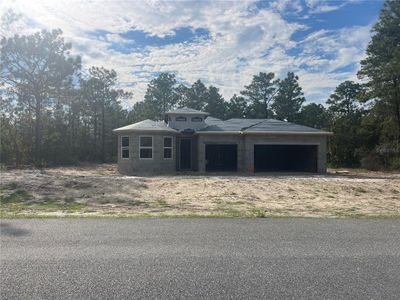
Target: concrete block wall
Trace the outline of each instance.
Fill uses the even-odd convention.
[[[121,174],[129,175],[144,174],[170,174],[176,172],[176,136],[170,133],[154,132],[147,133],[136,133],[118,134],[118,169]],[[139,136],[153,136],[153,159],[139,159]],[[173,138],[172,143],[173,147],[172,154],[172,159],[164,159],[163,137],[170,136]],[[121,156],[121,136],[129,136],[129,145],[130,155],[129,159],[123,159]]]
[[[209,134],[211,135],[204,134],[200,134],[202,135],[198,135],[198,171],[202,173],[206,171],[206,144],[236,144],[238,148],[237,159],[238,157],[238,162],[237,169],[239,173],[244,171],[243,167],[244,167],[243,157],[245,152],[243,136],[238,134],[233,135],[233,134],[229,135]]]

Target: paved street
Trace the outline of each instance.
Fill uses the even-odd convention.
[[[395,299],[400,297],[400,220],[249,219],[59,219],[1,220],[1,299],[68,299],[197,298],[253,298],[354,299]]]

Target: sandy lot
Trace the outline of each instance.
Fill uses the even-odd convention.
[[[119,176],[115,165],[91,165],[79,167],[50,168],[41,170],[14,170],[2,171],[0,184],[2,217],[29,216],[132,216],[221,216],[244,217],[292,216],[297,217],[400,217],[400,173],[369,172],[360,170],[351,170],[344,173],[333,169],[326,175],[309,175],[265,174],[253,176],[238,176],[230,174],[190,175],[143,177]]]

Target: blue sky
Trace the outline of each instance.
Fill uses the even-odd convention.
[[[122,87],[133,92],[133,98],[124,104],[128,106],[143,99],[147,83],[160,72],[173,72],[181,82],[190,83],[200,79],[219,88],[226,100],[249,84],[253,75],[262,72],[273,72],[282,79],[288,71],[293,71],[299,76],[307,101],[324,103],[336,86],[344,80],[357,80],[360,59],[365,58],[365,49],[371,37],[370,29],[378,17],[383,1],[379,0],[354,0],[332,1],[310,0],[232,1],[125,1],[29,0],[6,0],[0,2],[0,14],[10,7],[24,17],[10,29],[2,29],[1,34],[28,33],[40,29],[62,28],[66,39],[73,44],[73,54],[82,55],[84,67],[101,66],[116,69]]]

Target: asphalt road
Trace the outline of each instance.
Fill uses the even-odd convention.
[[[340,220],[286,219],[37,219],[33,220],[1,220],[0,293],[2,299],[118,299],[191,298],[224,299],[229,298],[360,299],[400,299],[400,220]]]

